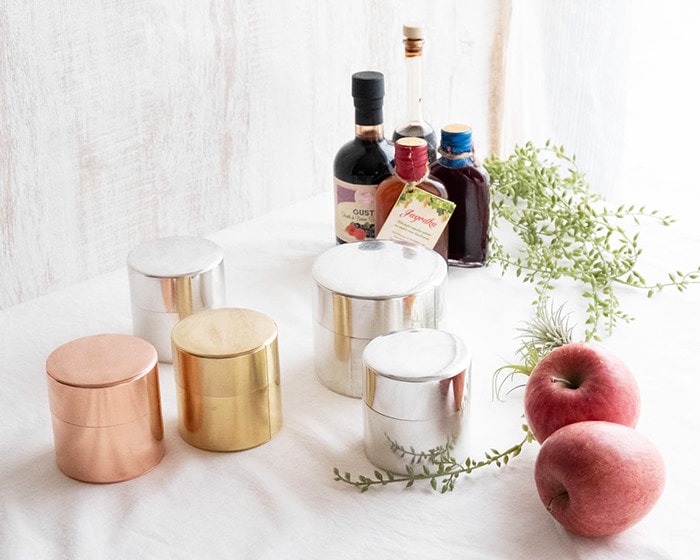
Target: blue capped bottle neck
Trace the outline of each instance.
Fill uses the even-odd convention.
[[[464,125],[448,125],[441,130],[441,139],[438,151],[440,155],[440,163],[449,167],[462,167],[473,163],[472,138],[472,134],[471,127]]]

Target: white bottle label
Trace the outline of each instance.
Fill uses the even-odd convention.
[[[351,183],[334,178],[335,204],[335,222],[336,236],[346,242],[352,242],[375,238],[375,194],[378,185],[360,185]]]

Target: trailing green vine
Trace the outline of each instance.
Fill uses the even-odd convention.
[[[639,226],[642,219],[653,219],[664,225],[672,224],[673,218],[633,205],[609,208],[601,198],[590,190],[583,174],[577,168],[575,156],[569,156],[562,147],[547,142],[541,149],[528,142],[525,146],[518,146],[507,159],[490,156],[483,163],[491,178],[491,241],[489,262],[500,264],[504,273],[511,267],[524,282],[535,284],[536,304],[544,303],[558,280],[568,278],[585,285],[581,296],[587,301],[585,340],[600,339],[601,328],[609,336],[621,320],[627,322],[633,319],[623,311],[616,292],[616,286],[623,285],[645,290],[650,297],[665,287],[672,286],[683,291],[690,284],[700,282],[700,266],[695,271],[670,273],[666,282],[647,283],[635,268],[642,250],[638,244],[639,232],[629,233],[630,225]],[[512,251],[496,234],[506,232],[509,226],[521,243]]]
[[[492,465],[500,467],[507,465],[509,460],[519,455],[525,445],[535,440],[527,425],[521,427],[526,433],[521,441],[502,452],[492,449],[484,454],[484,459],[478,460],[468,458],[462,463],[457,462],[451,455],[451,450],[449,446],[440,446],[425,452],[417,452],[412,449],[405,449],[396,442],[390,441],[391,449],[401,457],[410,457],[405,474],[395,474],[389,471],[381,470],[375,470],[372,476],[360,475],[356,478],[348,472],[342,473],[338,467],[334,468],[334,480],[353,486],[364,492],[373,486],[385,486],[389,484],[398,483],[404,484],[407,488],[412,486],[419,481],[427,481],[432,489],[441,493],[445,493],[453,490],[456,482],[460,475],[468,475],[477,469]]]

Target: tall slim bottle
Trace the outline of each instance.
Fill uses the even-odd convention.
[[[378,233],[381,229],[404,188],[407,184],[411,184],[431,194],[447,199],[447,191],[442,183],[429,175],[427,142],[423,139],[412,137],[406,137],[395,141],[395,173],[380,183],[376,195],[376,226]],[[433,249],[447,260],[448,256],[448,228],[444,228]]]
[[[403,121],[395,130],[393,134],[393,141],[403,137],[417,137],[425,139],[428,144],[428,154],[430,163],[436,160],[436,147],[437,143],[434,129],[423,117],[423,93],[422,82],[423,70],[422,66],[423,56],[424,32],[422,26],[414,24],[407,24],[403,25],[404,43],[405,78],[406,82],[406,113]]]
[[[457,205],[448,224],[449,238],[448,263],[460,267],[479,267],[484,265],[487,259],[489,239],[488,234],[490,211],[489,177],[487,171],[475,161],[472,144],[472,128],[466,125],[452,124],[441,129],[440,156],[438,160],[430,165],[430,173],[445,185],[448,198]]]
[[[375,195],[378,184],[393,173],[394,150],[384,137],[383,113],[384,77],[382,73],[374,71],[363,71],[352,75],[352,93],[355,109],[355,138],[341,147],[334,159],[335,223],[336,243],[353,242],[375,237]]]

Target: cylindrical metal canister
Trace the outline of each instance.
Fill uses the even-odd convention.
[[[448,265],[437,253],[420,245],[402,241],[384,240],[371,240],[362,242],[337,245],[316,258],[312,271],[314,285],[312,306],[315,366],[316,375],[323,385],[343,395],[361,397],[364,374],[362,352],[369,341],[376,337],[393,331],[414,328],[439,328],[443,317]]]
[[[67,476],[83,481],[97,483],[117,482],[134,478],[154,468],[164,455],[163,426],[158,375],[158,360],[155,348],[146,341],[130,335],[114,334],[100,334],[77,339],[60,346],[49,355],[46,366],[57,466]]]
[[[429,468],[434,467],[434,461],[448,455],[460,463],[466,459],[468,451],[468,420],[469,412],[471,356],[464,342],[453,334],[435,329],[409,329],[377,337],[368,344],[364,352],[365,377],[363,396],[364,441],[365,453],[372,463],[385,470],[400,474],[406,474],[406,466],[422,469],[424,464]]]
[[[193,446],[212,451],[237,451],[257,446],[271,440],[282,427],[281,393],[277,327],[273,320],[266,315],[250,309],[222,308],[196,313],[180,321],[172,331],[173,362],[178,398],[178,424],[181,437]]]
[[[171,236],[148,241],[132,249],[127,258],[131,299],[133,330],[134,334],[152,343],[156,348],[160,361],[170,363],[172,359],[170,335],[173,327],[184,317],[202,310],[225,307],[224,251],[214,242],[206,239],[186,236]]]

